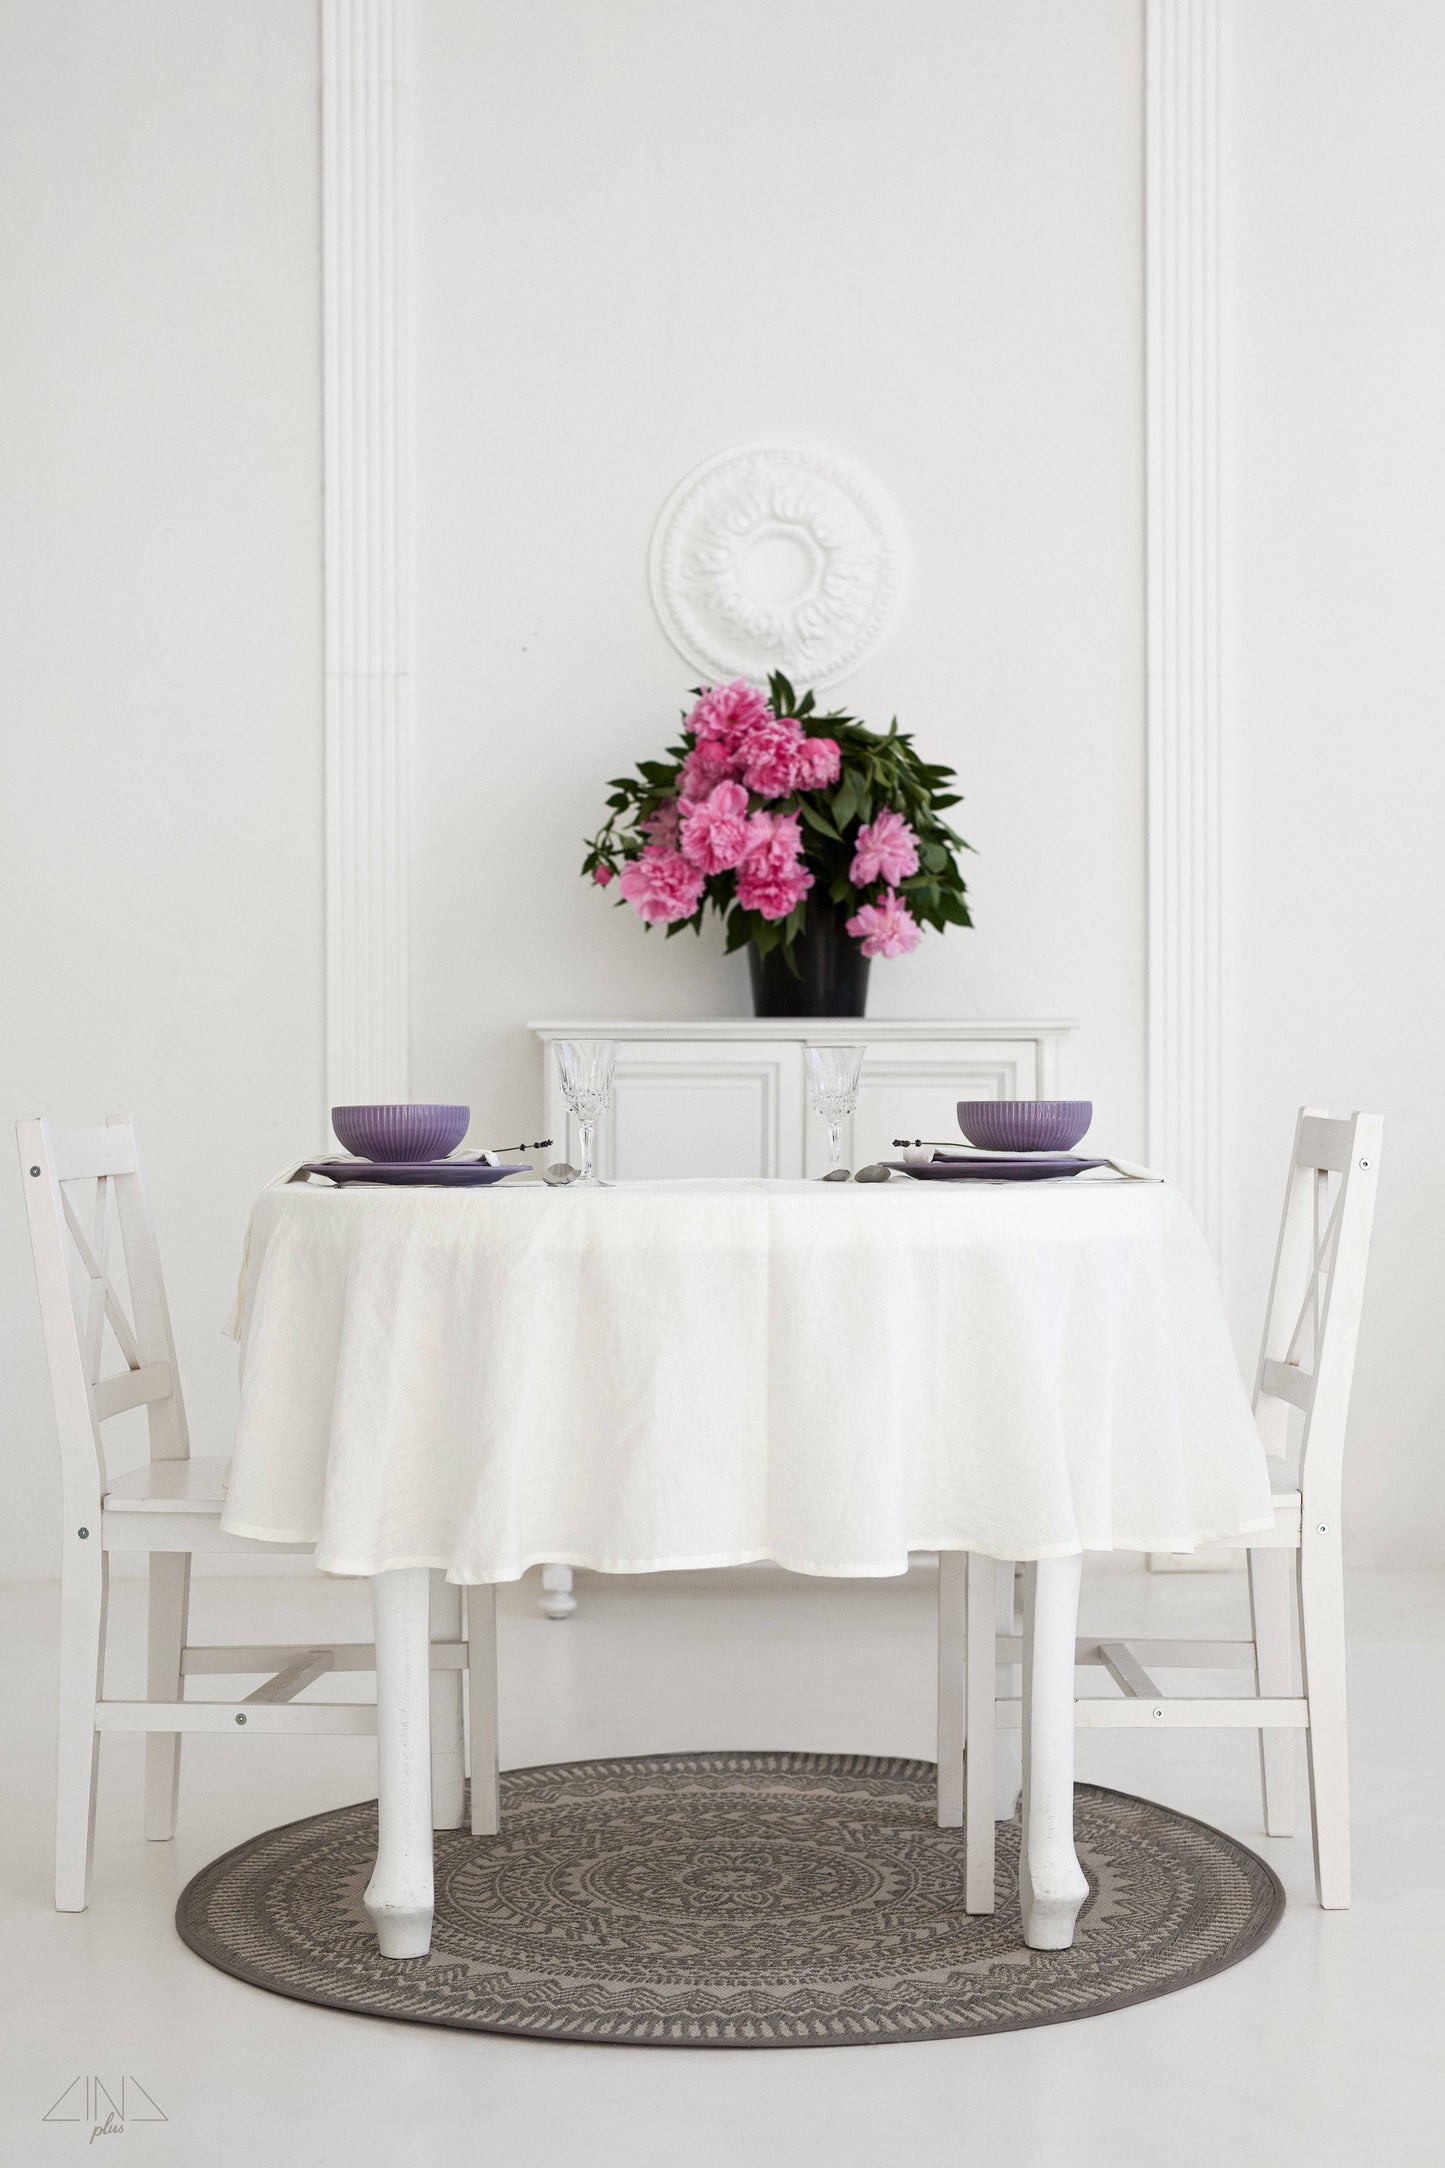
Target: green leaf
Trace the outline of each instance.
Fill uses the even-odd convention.
[[[857,807],[859,792],[859,784],[856,772],[845,774],[830,803],[830,811],[838,829],[843,830],[853,818]]]
[[[805,824],[819,833],[839,843],[842,839],[833,823],[818,805],[806,798],[800,798],[798,806],[799,815]]]

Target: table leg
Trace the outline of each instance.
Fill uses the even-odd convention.
[[[429,1572],[423,1567],[376,1574],[371,1580],[376,1660],[379,1836],[377,1860],[363,1900],[384,1956],[400,1959],[426,1955],[430,1946],[434,1899],[430,1761]]]
[[[545,1616],[555,1620],[565,1619],[574,1613],[577,1607],[577,1600],[573,1590],[573,1570],[569,1565],[543,1565],[541,1579],[543,1592],[539,1600],[539,1608]]]
[[[1087,1894],[1087,1882],[1077,1860],[1073,1836],[1074,1670],[1081,1560],[1078,1554],[1029,1564],[1025,1587],[1022,1708],[1023,1792],[1019,1893],[1025,1944],[1035,1949],[1061,1949],[1071,1946],[1077,1915]]]

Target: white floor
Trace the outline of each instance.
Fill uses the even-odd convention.
[[[1025,2168],[1160,2168],[1434,2164],[1445,2158],[1438,2079],[1445,2013],[1442,1687],[1445,1577],[1356,1575],[1352,1587],[1356,1904],[1346,1915],[1315,1910],[1307,1843],[1260,1837],[1254,1742],[1246,1736],[1094,1734],[1080,1740],[1080,1774],[1164,1799],[1232,1830],[1271,1858],[1290,1895],[1287,1916],[1267,1948],[1237,1970],[1172,1997],[1098,2020],[970,2042],[766,2054],[578,2047],[463,2035],[347,2017],[252,1991],[200,1963],[173,1934],[175,1896],[195,1868],[251,1832],[374,1791],[371,1741],[188,1741],[179,1840],[147,1846],[140,1833],[140,1741],[112,1737],[103,1748],[96,1880],[89,1913],[59,1918],[49,1906],[54,1589],[42,1584],[0,1589],[0,1662],[11,1760],[5,1790],[0,2162],[22,2167],[89,2156],[90,2126],[43,2119],[76,2075],[139,2081],[169,2120],[126,2123],[122,2161],[411,2168],[475,2161],[540,2168],[744,2162],[754,2167],[1008,2160]],[[765,1569],[626,1582],[581,1578],[582,1610],[564,1625],[537,1616],[534,1579],[503,1594],[503,1761],[514,1765],[589,1754],[732,1745],[932,1755],[934,1575],[921,1567],[903,1583],[805,1583]],[[197,1584],[193,1635],[215,1638],[369,1637],[364,1590],[352,1584],[226,1579]],[[1094,1567],[1086,1578],[1084,1626],[1244,1628],[1239,1574],[1163,1578]],[[135,1692],[141,1585],[120,1581],[112,1597],[120,1657],[111,1690]]]

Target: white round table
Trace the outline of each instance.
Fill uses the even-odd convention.
[[[801,1573],[868,1577],[905,1572],[911,1551],[1029,1561],[1024,1647],[1024,1927],[1034,1947],[1066,1946],[1085,1888],[1072,1845],[1072,1661],[1082,1552],[1186,1548],[1270,1527],[1269,1482],[1204,1244],[1184,1202],[1166,1185],[1111,1179],[1023,1185],[924,1184],[897,1177],[886,1185],[683,1180],[559,1192],[520,1179],[482,1190],[285,1185],[262,1193],[252,1217],[243,1287],[241,1409],[223,1528],[258,1540],[312,1543],[321,1570],[371,1577],[375,1606],[381,1837],[367,1905],[387,1954],[413,1956],[429,1947],[431,1915],[428,1580],[436,1568],[454,1585],[487,1589],[543,1560],[630,1574],[770,1559]],[[439,1827],[461,1820],[460,1751],[454,1782],[435,1803]]]

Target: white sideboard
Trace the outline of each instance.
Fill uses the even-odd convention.
[[[554,1138],[557,1158],[577,1159],[576,1132],[561,1096],[550,1044],[564,1038],[610,1039],[619,1047],[611,1105],[598,1130],[598,1168],[604,1178],[643,1179],[675,1175],[789,1177],[821,1173],[826,1165],[826,1135],[808,1108],[803,1045],[829,1040],[866,1044],[857,1114],[844,1143],[845,1163],[855,1167],[887,1155],[895,1136],[949,1138],[957,1133],[955,1105],[960,1098],[1057,1097],[1061,1046],[1072,1025],[1063,1021],[729,1019],[682,1022],[575,1020],[534,1022],[542,1066],[544,1132]]]

